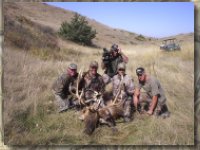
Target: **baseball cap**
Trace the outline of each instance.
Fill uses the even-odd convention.
[[[119,63],[117,68],[119,69],[117,70],[122,69],[126,69],[126,67],[125,63]]]
[[[93,61],[90,63],[90,67],[94,67],[98,68],[98,62],[97,61]]]
[[[117,44],[113,44],[111,47],[110,51],[117,51],[118,49],[118,45]]]
[[[136,73],[138,77],[139,76],[143,74],[145,70],[144,69],[143,67],[140,67],[136,69]]]
[[[77,65],[73,63],[71,63],[68,68],[71,69],[77,69]]]

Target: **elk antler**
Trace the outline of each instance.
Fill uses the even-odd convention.
[[[115,98],[112,103],[115,104],[118,97],[121,92],[121,88],[123,84],[123,79],[124,79],[123,75],[119,75],[121,76],[121,82],[120,80],[118,91],[115,97]],[[122,99],[122,94],[121,97]]]
[[[82,98],[83,93],[83,89],[82,88],[81,92],[79,96],[79,85],[80,79],[82,76],[82,70],[80,70],[78,74],[78,76],[76,88],[76,93],[73,93],[72,90],[72,83],[70,83],[69,87],[69,91],[71,95],[78,99],[80,106],[81,104],[85,105],[85,103]]]
[[[96,108],[93,109],[98,110],[101,102],[101,99],[97,99],[98,103],[97,101],[97,105]]]
[[[91,89],[86,89],[84,92],[84,93],[88,91],[92,92],[93,94],[92,98],[88,99],[84,101],[85,103],[86,104],[92,102],[98,102],[99,96],[103,95],[101,93]]]
[[[96,102],[99,96],[101,96],[101,93],[91,89],[87,89],[86,91],[85,89],[85,92],[89,91],[94,93],[94,96],[93,94],[92,99],[90,99],[91,102],[93,98],[93,102],[94,100]]]

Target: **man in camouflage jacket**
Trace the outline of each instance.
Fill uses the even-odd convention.
[[[131,119],[131,104],[134,92],[134,85],[133,80],[130,76],[125,73],[126,67],[124,63],[120,63],[118,66],[118,74],[114,76],[112,80],[113,90],[113,97],[115,98],[117,95],[118,94],[118,99],[121,100],[119,101],[125,100],[124,105],[124,120],[125,122],[129,122]],[[119,91],[120,90],[121,90],[120,94],[119,95],[118,93]],[[122,77],[123,75],[123,79]]]
[[[73,98],[69,91],[69,85],[75,86],[76,85],[76,81],[78,76],[77,69],[77,65],[73,63],[72,63],[68,66],[67,71],[67,72],[60,75],[54,83],[52,89],[53,87],[54,96],[55,94],[56,103],[58,107],[58,112],[62,112],[67,110],[68,109],[72,106],[74,105],[74,96]]]
[[[85,93],[84,91],[84,99],[86,100],[91,99],[94,93],[92,91],[100,92],[103,93],[104,91],[105,85],[104,83],[101,75],[97,73],[98,67],[98,63],[96,61],[92,61],[90,64],[89,69],[87,72],[83,73],[82,80],[81,78],[80,85],[80,89],[84,89]],[[89,90],[93,90],[91,91]]]

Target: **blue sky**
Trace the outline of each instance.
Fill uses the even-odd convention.
[[[194,32],[194,4],[191,2],[48,2],[48,4],[77,12],[81,14],[111,27],[116,28],[122,29],[144,35],[154,37],[165,37],[182,33]]]

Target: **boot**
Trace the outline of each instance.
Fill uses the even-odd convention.
[[[161,110],[162,114],[161,112],[161,117],[164,119],[170,117],[170,113],[166,104],[164,104]]]

